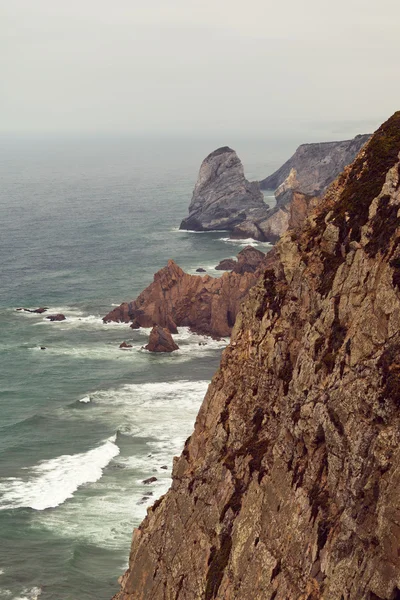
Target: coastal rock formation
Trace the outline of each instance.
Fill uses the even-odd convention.
[[[217,230],[231,230],[237,224],[244,221],[255,209],[265,214],[268,208],[263,199],[263,195],[259,188],[259,184],[249,182],[245,177],[242,164],[235,151],[228,147],[223,147],[216,150],[206,157],[201,166],[189,208],[189,216],[181,222],[180,229],[185,229],[198,231]]]
[[[16,311],[19,311],[32,313],[37,314],[42,314],[48,310],[48,308],[46,307],[42,307],[35,309],[30,309],[24,308],[20,307],[22,308],[17,308]]]
[[[179,346],[175,343],[169,330],[158,325],[154,325],[152,329],[150,334],[148,343],[145,347],[145,349],[151,352],[167,352],[169,353],[179,349]]]
[[[274,248],[274,259],[243,305],[220,367],[212,381],[197,418],[194,432],[174,463],[172,489],[152,506],[142,524],[134,532],[129,564],[116,600],[289,600],[393,600],[400,597],[400,409],[400,111],[379,129],[365,148],[328,191],[321,205],[298,233],[287,232]]]
[[[263,253],[249,246],[240,252],[233,272],[224,273],[220,278],[213,278],[209,275],[201,276],[187,274],[172,260],[162,269],[155,274],[153,282],[134,301],[122,304],[110,312],[103,318],[103,322],[131,322],[131,328],[151,327],[155,324],[168,329],[172,333],[177,332],[177,326],[188,326],[196,333],[220,337],[229,336],[233,326],[241,303],[250,289],[256,282],[262,266],[268,262],[268,257]]]
[[[297,190],[312,196],[321,196],[344,168],[352,162],[369,138],[370,134],[357,135],[354,139],[342,141],[303,144],[299,146],[293,156],[275,172],[261,181],[260,185],[262,189],[277,191],[277,198],[282,195],[282,201],[288,189]]]
[[[259,250],[249,245],[239,252],[237,256],[237,260],[231,258],[222,260],[215,268],[218,270],[229,270],[239,274],[242,274],[248,272],[256,272],[265,259],[265,254]]]

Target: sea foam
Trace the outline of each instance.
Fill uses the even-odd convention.
[[[30,508],[40,511],[58,506],[73,496],[74,492],[82,485],[95,482],[102,477],[103,470],[115,456],[119,455],[119,449],[115,442],[115,436],[106,440],[99,446],[84,453],[69,455],[63,455],[47,461],[43,461],[31,468],[27,479],[15,478],[6,478],[0,481],[0,510],[19,508]]]

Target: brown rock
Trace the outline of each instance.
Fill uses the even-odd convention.
[[[129,349],[133,347],[131,344],[129,344],[126,341],[122,342],[119,346],[119,348],[124,349]]]
[[[65,315],[59,313],[57,314],[49,315],[45,317],[47,319],[53,322],[54,321],[62,321],[66,319]]]
[[[41,314],[47,311],[49,309],[46,307],[42,307],[35,309],[30,309],[19,307],[21,308],[17,308],[16,311],[20,311],[32,313]]]
[[[154,325],[149,337],[149,341],[145,348],[151,352],[172,352],[179,349],[179,346],[174,342],[170,332],[165,328],[158,325]]]
[[[133,536],[129,567],[122,579],[118,600],[247,600],[393,600],[400,597],[400,502],[400,243],[400,111],[384,124],[341,177],[330,187],[321,205],[299,232],[287,232],[274,248],[273,261],[249,294],[238,317],[231,340],[198,414],[193,435],[189,438],[179,459],[174,460],[172,489],[155,503]]]
[[[167,315],[166,324],[166,329],[172,334],[178,334],[178,329],[176,324],[169,315],[168,317]]]
[[[234,259],[228,258],[230,259],[225,259],[221,260],[219,264],[214,268],[217,270],[221,270],[232,271],[235,267],[237,263],[238,262]]]
[[[170,260],[166,266],[155,274],[153,283],[140,294],[137,299],[129,303],[124,303],[118,308],[114,309],[103,318],[104,322],[114,321],[132,321],[131,328],[146,327],[152,327],[155,323],[166,328],[171,327],[171,321],[177,326],[190,327],[195,333],[210,335],[217,338],[229,336],[235,320],[241,302],[257,279],[259,271],[246,272],[242,275],[235,273],[225,273],[219,278],[213,278],[208,275],[202,276],[186,274],[174,261]],[[246,261],[239,258],[240,270]]]

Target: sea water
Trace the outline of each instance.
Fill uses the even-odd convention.
[[[175,338],[181,350],[169,355],[153,355],[142,349],[150,330],[131,330],[127,324],[103,324],[101,317],[121,302],[132,300],[152,281],[153,274],[171,258],[192,274],[200,266],[212,275],[218,275],[214,268],[222,258],[233,256],[252,239],[231,242],[225,231],[200,234],[178,231],[180,220],[185,217],[201,159],[225,140],[113,137],[93,138],[63,137],[10,138],[1,141],[0,157],[0,599],[107,600],[118,590],[117,579],[127,567],[132,530],[145,517],[147,507],[169,488],[172,458],[181,452],[227,340],[215,341],[197,336],[182,327]],[[283,144],[266,140],[239,140],[235,145],[250,179],[260,179],[271,172],[296,149],[297,139]],[[34,308],[48,306],[50,311],[42,315],[15,311],[19,307]],[[45,314],[61,312],[67,317],[63,322],[49,322]],[[131,350],[118,349],[123,340],[133,345]],[[151,485],[143,483],[148,477],[157,477]],[[269,244],[259,245],[267,252]]]

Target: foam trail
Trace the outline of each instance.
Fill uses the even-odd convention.
[[[15,595],[12,600],[37,600],[41,594],[42,590],[38,587],[33,588],[29,590],[25,588],[22,592],[23,595],[17,597]]]
[[[119,447],[115,444],[116,436],[108,439],[101,445],[87,452],[73,455],[65,455],[39,463],[30,470],[30,479],[10,478],[0,480],[0,510],[19,508],[31,508],[39,511],[59,506],[69,499],[80,486],[98,481],[102,476],[103,470],[115,456],[119,455]]]
[[[82,398],[79,401],[79,402],[84,403],[90,403],[91,400],[89,396],[86,396]]]

